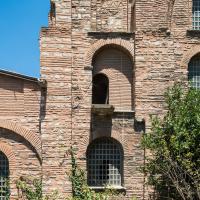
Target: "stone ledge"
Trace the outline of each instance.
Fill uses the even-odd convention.
[[[114,109],[115,109],[113,105],[105,104],[93,104],[92,107],[92,113],[99,116],[104,116],[113,115]]]
[[[110,186],[109,187],[103,186],[89,186],[89,188],[97,192],[100,192],[105,190],[108,189],[114,190],[120,192],[124,192],[125,193],[126,192],[126,188],[122,186],[112,186],[114,187]]]
[[[187,31],[186,35],[190,37],[196,37],[200,38],[200,30],[187,30]]]

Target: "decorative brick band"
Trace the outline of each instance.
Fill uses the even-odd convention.
[[[0,120],[0,127],[6,129],[7,129],[14,132],[22,137],[30,143],[36,151],[36,152],[41,160],[41,139],[35,134],[31,131],[14,122],[13,122],[6,120]]]
[[[120,48],[124,49],[130,56],[133,61],[134,55],[134,45],[129,42],[131,41],[127,41],[119,38],[114,38],[116,39],[105,39],[107,40],[102,39],[98,41],[92,45],[91,46],[89,50],[86,54],[86,58],[85,63],[86,66],[91,66],[92,62],[92,60],[94,56],[98,51],[100,49],[105,46],[109,45],[118,46]]]
[[[185,53],[181,62],[181,66],[185,67],[188,66],[189,63],[192,57],[199,53],[200,53],[200,45],[196,45],[192,46],[190,50],[189,50]]]
[[[11,146],[8,144],[0,141],[0,151],[1,151],[5,154],[8,159],[9,163],[9,167],[11,171],[15,171],[16,169],[16,162],[15,155],[13,151]]]

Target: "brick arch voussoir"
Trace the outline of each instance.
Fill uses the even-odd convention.
[[[102,69],[102,70],[96,73],[97,74],[101,74],[101,73],[106,75],[106,76],[110,78],[108,79],[114,79],[115,77],[115,73],[113,72],[116,72],[112,69]]]
[[[125,138],[120,134],[116,132],[113,132],[112,137],[113,138],[121,144],[123,148],[124,154],[127,154],[129,151],[128,147],[128,143],[126,139],[127,138]]]
[[[9,167],[12,172],[16,170],[16,165],[17,167],[16,163],[16,160],[15,155],[13,151],[11,146],[8,144],[4,142],[1,142],[0,140],[0,151],[4,153],[8,159],[9,163]]]
[[[24,139],[30,143],[35,150],[41,160],[41,140],[38,135],[37,135],[31,131],[18,124],[18,123],[6,120],[0,120],[0,128],[3,128],[11,131],[19,135],[24,138]]]
[[[102,39],[98,41],[91,46],[89,50],[86,54],[86,58],[85,63],[86,66],[91,66],[93,57],[98,50],[103,47],[107,45],[115,45],[120,47],[126,50],[131,56],[133,60],[134,56],[134,45],[127,41],[122,39],[116,38],[118,39],[108,39],[104,40]]]
[[[98,135],[91,140],[88,144],[88,147],[94,140],[104,137],[108,137],[115,140],[120,143],[123,149],[124,154],[127,154],[129,152],[128,145],[128,141],[123,137],[119,134],[117,133],[112,133],[112,134],[111,136],[101,135],[102,136]]]
[[[199,53],[200,53],[200,45],[194,45],[196,46],[192,46],[190,50],[189,50],[185,53],[181,62],[181,66],[186,67],[187,68],[190,61],[192,57]]]

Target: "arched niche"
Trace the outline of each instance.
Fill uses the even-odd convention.
[[[133,108],[133,63],[132,59],[126,50],[119,46],[115,45],[106,45],[97,51],[93,57],[92,61],[93,69],[93,77],[95,77],[99,74],[104,74],[105,76],[100,76],[102,79],[102,83],[105,78],[106,75],[107,79],[108,77],[109,87],[109,104],[114,106],[116,110],[132,110]]]

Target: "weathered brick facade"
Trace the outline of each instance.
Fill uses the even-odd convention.
[[[139,199],[148,199],[148,188],[145,184],[145,177],[137,170],[144,162],[144,151],[140,146],[141,135],[150,128],[149,115],[162,115],[165,111],[163,107],[163,93],[173,82],[182,79],[187,80],[188,64],[193,56],[200,52],[199,31],[192,31],[192,0],[128,0],[52,0],[49,18],[49,27],[41,29],[40,39],[41,63],[41,80],[47,80],[46,89],[40,82],[33,79],[1,73],[0,86],[0,149],[8,158],[10,164],[11,194],[12,198],[16,197],[17,193],[14,181],[21,176],[43,176],[43,191],[47,194],[57,189],[61,195],[61,199],[71,194],[71,185],[68,175],[70,171],[70,156],[66,154],[71,145],[77,148],[78,162],[82,168],[87,169],[87,147],[98,138],[110,137],[123,146],[122,183],[120,190],[126,191],[125,200],[135,196]],[[104,74],[109,79],[109,105],[92,105],[92,81],[96,74]]]
[[[39,178],[41,175],[41,165],[42,161],[40,131],[40,109],[41,93],[39,83],[37,79],[33,79],[28,77],[18,76],[16,74],[8,73],[4,71],[0,71],[0,115],[0,151],[4,153],[7,157],[9,161],[10,174],[11,186],[11,199],[17,196],[18,192],[16,188],[16,182],[19,178],[23,176],[30,177],[30,176]]]

